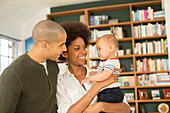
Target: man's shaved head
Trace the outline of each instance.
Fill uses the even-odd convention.
[[[35,26],[32,32],[32,33],[34,44],[37,44],[41,42],[42,41],[47,41],[49,43],[53,43],[57,42],[58,38],[58,35],[62,34],[66,34],[65,30],[58,24],[57,23],[50,20],[45,20],[41,21],[37,24]]]

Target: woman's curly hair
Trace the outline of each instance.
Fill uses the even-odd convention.
[[[76,39],[78,38],[76,37],[80,37],[84,40],[86,47],[89,43],[89,40],[91,36],[91,32],[86,25],[78,21],[74,21],[76,22],[68,22],[60,23],[60,24],[65,30],[67,34],[66,44],[67,50],[68,48],[68,47],[71,43],[73,41]]]
[[[72,42],[73,41],[79,37],[80,37],[84,40],[86,47],[89,43],[90,38],[91,36],[91,32],[89,28],[88,30],[88,27],[84,24],[78,21],[74,21],[76,22],[68,22],[60,23],[60,24],[65,30],[67,34],[66,45],[67,51],[68,49],[68,47]],[[65,58],[61,55],[60,54],[59,60],[64,61],[67,59]]]

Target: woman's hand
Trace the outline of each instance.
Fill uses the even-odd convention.
[[[96,82],[96,85],[99,85],[100,89],[101,88],[105,87],[115,82],[118,82],[119,80],[119,74],[113,74],[107,79],[108,80],[100,81]],[[117,71],[121,70],[119,69],[114,68],[116,69],[112,72],[115,73],[113,72]]]
[[[98,102],[98,103],[93,104],[86,108],[84,112],[82,113],[100,113],[102,109],[102,103]]]

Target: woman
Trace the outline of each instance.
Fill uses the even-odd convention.
[[[87,53],[86,48],[88,44],[89,39],[90,35],[90,31],[87,27],[87,26],[80,22],[65,22],[67,23],[62,23],[61,26],[65,29],[67,34],[67,38],[66,43],[67,51],[64,55],[68,62],[68,68],[66,72],[62,75],[59,75],[57,87],[57,98],[58,112],[61,113],[93,113],[106,112],[127,113],[130,111],[129,106],[125,100],[121,103],[109,103],[101,102],[95,103],[96,101],[96,97],[95,97],[100,90],[104,87],[118,80],[118,76],[111,76],[108,80],[100,82],[96,82],[92,87],[92,83],[86,83],[83,85],[79,83],[86,77],[89,76],[89,72],[93,71],[84,66]]]

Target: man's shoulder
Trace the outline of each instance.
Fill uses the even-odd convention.
[[[22,66],[24,66],[23,63],[25,63],[26,59],[26,55],[24,54],[22,55],[17,58],[6,68],[11,69],[12,69],[18,66],[24,67]]]

